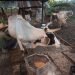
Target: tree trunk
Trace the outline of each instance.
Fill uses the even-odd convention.
[[[2,14],[4,20],[7,20],[7,16],[6,13],[5,13],[3,8],[1,8]]]

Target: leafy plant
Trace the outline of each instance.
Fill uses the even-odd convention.
[[[63,3],[63,0],[59,2],[58,2],[55,0],[49,0],[48,3],[49,1],[50,8],[48,10],[49,15],[50,14],[55,11],[64,10],[71,8],[72,8],[71,4],[69,3]]]

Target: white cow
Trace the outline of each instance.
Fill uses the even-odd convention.
[[[55,21],[58,21],[58,22],[61,28],[62,24],[63,24],[67,26],[66,24],[68,23],[66,22],[69,17],[73,15],[73,11],[67,11],[63,10],[65,11],[60,11],[57,13],[53,13],[53,16],[55,16]],[[52,17],[51,18],[52,20]],[[53,18],[53,20],[54,20],[54,19]],[[56,20],[56,19],[57,19],[58,20]]]
[[[59,11],[61,12],[57,13],[57,16],[60,22],[61,23],[66,24],[67,22],[66,21],[68,18],[69,17],[73,15],[73,12],[71,11]]]
[[[50,43],[49,42],[48,40],[50,40],[47,35],[44,29],[38,28],[37,28],[33,26],[27,21],[24,19],[23,19],[21,15],[12,15],[14,16],[10,16],[8,19],[8,28],[9,34],[13,37],[17,39],[19,46],[21,50],[24,50],[23,45],[26,45],[24,46],[31,44],[29,45],[34,45],[35,47],[38,46],[38,45],[43,46],[48,46],[46,45]],[[35,46],[34,42],[37,40],[41,40],[41,43],[36,43],[36,46]],[[47,28],[46,32],[47,30],[47,32],[51,32],[51,30]],[[55,31],[60,30],[58,29],[54,29],[56,30],[52,30]],[[47,44],[46,39],[48,42]],[[59,44],[60,44],[60,43],[59,42]]]

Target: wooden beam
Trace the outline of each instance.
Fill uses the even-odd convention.
[[[68,60],[61,52],[55,53],[57,52],[48,52],[48,54],[52,59],[57,66],[58,66],[62,73],[62,75],[69,75],[70,67],[74,64]]]

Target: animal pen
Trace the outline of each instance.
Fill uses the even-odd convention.
[[[11,50],[10,49],[8,53],[1,53],[0,51],[0,75],[73,75],[75,72],[75,68],[71,66],[75,64],[75,53],[71,53],[70,51],[72,51],[72,48],[70,44],[64,40],[59,36],[56,33],[56,35],[60,40],[62,43],[60,48],[57,48],[53,46],[45,47],[41,47],[39,46],[33,49],[27,49],[28,54],[24,53],[24,54],[23,56],[23,52],[22,52],[17,48]],[[41,0],[42,1],[42,6],[40,7],[35,6],[33,7],[26,7],[26,9],[31,8],[42,8],[42,23],[41,21],[42,25],[44,21],[43,16],[43,9],[44,11],[43,5],[45,1],[48,1],[46,0]],[[28,1],[34,1],[38,2],[35,0],[25,0]],[[4,59],[1,58],[3,57]],[[39,1],[41,1],[39,0],[37,0]]]

